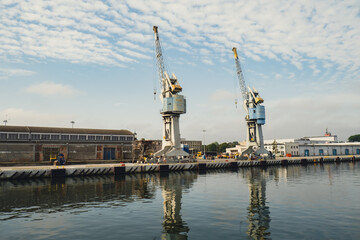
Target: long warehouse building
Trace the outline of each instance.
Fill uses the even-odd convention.
[[[74,128],[61,128],[45,127],[23,126],[0,126],[0,163],[30,162],[41,163],[48,162],[54,159],[60,153],[64,154],[65,158],[72,161],[111,160],[117,160],[132,159],[132,145],[136,136],[131,131],[125,130],[92,129]]]

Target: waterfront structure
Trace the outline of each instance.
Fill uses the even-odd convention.
[[[59,153],[63,153],[67,160],[77,161],[106,160],[118,160],[131,159],[132,144],[135,137],[133,133],[127,130],[88,129],[80,128],[60,128],[46,127],[24,126],[10,126],[0,126],[0,163],[9,162],[44,162],[54,160]]]
[[[162,148],[154,154],[154,156],[163,158],[164,161],[167,158],[177,158],[183,156],[189,156],[189,154],[181,149],[181,143],[179,121],[180,115],[186,113],[186,100],[183,95],[178,94],[182,91],[182,88],[179,83],[179,82],[174,73],[173,72],[171,78],[165,69],[161,47],[158,32],[158,27],[154,25],[153,29],[155,37],[155,46],[158,71],[161,90],[160,99],[163,105],[161,112],[163,120]],[[155,90],[153,94],[156,94]]]
[[[360,155],[360,142],[339,142],[337,136],[330,133],[327,130],[324,136],[311,136],[303,137],[299,139],[291,138],[293,139],[282,139],[264,140],[264,146],[266,150],[270,152],[274,155],[279,157],[292,156],[296,157],[307,156],[326,156],[349,155]],[[226,151],[230,156],[241,155],[242,152],[246,150],[246,146],[245,142],[243,142],[233,148],[227,148]]]
[[[265,140],[265,148],[272,153],[277,156],[326,156],[349,155],[356,155],[360,154],[360,143],[354,142],[339,142],[337,136],[330,133],[327,130],[324,136],[311,136],[303,137],[299,139],[283,139]]]
[[[246,150],[242,151],[242,155],[245,154],[249,155],[254,154],[257,156],[270,154],[264,147],[264,142],[263,138],[262,127],[265,123],[265,106],[261,105],[264,101],[260,96],[259,92],[254,88],[247,87],[243,76],[241,67],[236,48],[234,47],[233,49],[237,73],[238,78],[243,100],[243,107],[246,112],[246,116],[245,119],[247,124],[246,143]]]
[[[142,139],[138,140],[133,141],[133,151],[132,149],[133,157],[133,162],[145,160],[143,159],[145,158],[152,157],[155,153],[161,150],[162,146],[162,140],[149,140]],[[188,146],[189,154],[192,155],[196,155],[196,153],[201,151],[202,141],[196,140],[191,140],[181,139],[181,145],[186,145]]]

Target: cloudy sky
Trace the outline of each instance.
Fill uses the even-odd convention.
[[[245,140],[245,112],[241,106],[235,106],[235,99],[241,97],[237,79],[232,47],[237,47],[246,83],[256,88],[265,101],[267,119],[263,129],[265,139],[284,138],[294,138],[323,134],[326,128],[343,140],[360,131],[360,2],[356,0],[281,1],[209,0],[127,0],[82,1],[64,0],[1,0],[0,5],[0,120],[8,120],[8,125],[71,127],[70,121],[75,121],[75,127],[89,128],[126,129],[137,132],[139,138],[161,139],[162,123],[160,112],[161,104],[159,99],[154,100],[154,87],[159,93],[159,84],[154,49],[153,24],[158,26],[167,71],[176,73],[187,99],[187,113],[180,117],[181,138],[203,140],[205,131],[205,142]]]

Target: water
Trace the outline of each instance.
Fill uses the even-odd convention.
[[[0,181],[0,227],[1,239],[155,239],[360,239],[360,163],[350,163],[298,166],[239,169],[237,172],[225,170],[217,170],[199,174],[195,172],[181,172],[164,175],[155,174],[129,175],[118,178],[111,176],[101,176],[70,178],[53,180],[49,179],[41,179],[17,181]]]

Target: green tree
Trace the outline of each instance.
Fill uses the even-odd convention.
[[[349,143],[350,142],[360,142],[360,134],[355,135],[351,136],[348,138]]]
[[[206,146],[206,149],[207,151],[218,152],[219,143],[217,142],[213,142],[215,143],[212,143]]]
[[[219,144],[218,142],[214,142],[206,146],[206,151],[210,151],[220,153],[222,153],[226,151],[226,148],[229,148],[234,147],[239,144],[237,141],[232,141],[234,142],[226,142]]]

